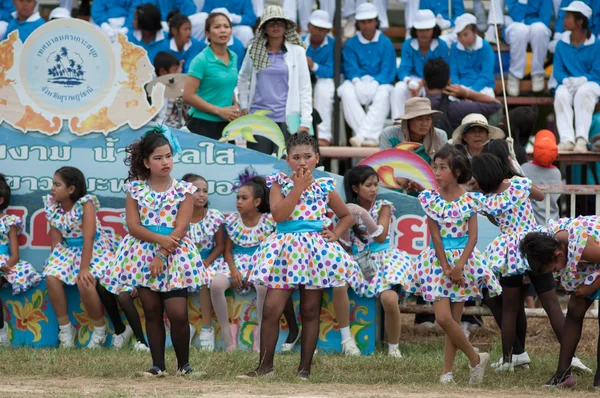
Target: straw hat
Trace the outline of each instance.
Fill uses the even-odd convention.
[[[424,97],[414,97],[405,102],[405,113],[395,120],[408,120],[422,116],[437,114],[442,113],[439,111],[431,109],[431,103],[429,99]]]
[[[452,137],[452,143],[455,144],[463,143],[464,132],[470,128],[474,126],[478,126],[482,127],[488,131],[488,140],[504,139],[505,135],[503,131],[496,127],[489,125],[486,117],[480,114],[473,113],[466,116],[462,119],[462,124],[454,130]]]

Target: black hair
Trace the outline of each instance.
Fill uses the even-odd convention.
[[[3,201],[0,205],[0,211],[3,211],[9,206],[11,197],[11,189],[6,179],[5,175],[0,173],[0,196],[3,200]]]
[[[286,141],[286,146],[288,154],[294,147],[299,146],[307,145],[312,147],[315,153],[319,154],[319,147],[317,139],[308,133],[304,131],[300,131],[290,135]]]
[[[347,203],[358,203],[358,194],[351,187],[359,186],[365,183],[370,177],[375,176],[379,179],[377,172],[370,166],[364,165],[358,165],[347,171],[344,177],[344,187]],[[357,238],[365,244],[368,240],[361,229],[359,225],[355,223],[351,227]]]
[[[447,62],[443,58],[439,57],[437,58],[433,58],[426,62],[423,68],[423,77],[426,83],[428,89],[444,89],[448,84],[450,77],[450,68]]]
[[[509,172],[498,157],[490,153],[482,153],[472,158],[471,163],[473,176],[484,194],[488,194],[496,191],[498,187],[504,180]]]
[[[510,161],[510,153],[508,145],[508,142],[502,139],[498,139],[494,140],[491,140],[484,144],[482,149],[482,153],[490,153],[496,156],[504,166],[506,170],[505,178],[511,178],[517,176],[523,177],[513,169],[513,167]]]
[[[589,21],[587,17],[581,13],[579,12],[570,12],[572,13],[576,23],[582,20],[582,24],[581,29],[586,32],[586,38],[590,38],[591,32],[589,25]],[[569,12],[568,10],[567,13]]]
[[[153,63],[155,70],[156,75],[160,77],[160,70],[163,69],[168,72],[170,68],[175,65],[179,65],[179,61],[177,57],[173,54],[169,52],[165,51],[161,51],[155,55]]]
[[[85,177],[83,173],[77,168],[68,166],[64,166],[55,171],[55,174],[58,174],[67,187],[68,188],[74,185],[75,189],[69,197],[73,202],[75,202],[87,194],[87,186]]]
[[[139,140],[134,141],[133,143],[126,148],[127,155],[124,161],[125,165],[129,167],[127,182],[140,179],[145,180],[150,177],[150,170],[145,167],[144,160],[148,159],[156,149],[168,144],[172,152],[170,144],[160,131],[156,130],[144,136]]]
[[[135,11],[137,15],[137,28],[140,30],[156,32],[160,31],[162,29],[161,18],[161,12],[157,7],[152,4],[147,3],[138,6]]]
[[[204,181],[208,186],[208,182],[204,177],[194,173],[187,173],[182,177],[182,181],[190,183],[192,183],[196,181],[200,180]],[[208,200],[204,207],[208,208],[210,203]]]
[[[439,38],[442,32],[440,27],[436,24],[433,29],[432,41],[434,39],[435,39]],[[410,31],[410,37],[416,40],[417,36],[417,29],[414,27],[412,27]]]
[[[171,38],[173,37],[172,30],[174,29],[179,30],[183,24],[188,23],[191,25],[190,19],[185,15],[180,13],[179,9],[174,9],[169,13],[167,17],[167,21],[169,28],[169,37]]]
[[[355,29],[358,33],[360,31],[359,22],[360,21],[355,21]],[[377,30],[380,29],[380,21],[378,17],[374,18],[371,19],[375,19],[377,22],[376,28]]]
[[[564,243],[547,233],[535,232],[531,232],[521,239],[519,249],[527,261],[531,269],[534,274],[541,274],[549,272],[548,266],[556,261],[557,257],[555,253],[557,249],[560,249],[564,247]]]
[[[469,28],[474,32],[472,33],[478,34],[479,30],[476,24],[470,24],[466,26],[465,29],[468,28]]]
[[[257,209],[261,213],[266,213],[270,212],[270,204],[269,202],[270,190],[267,185],[265,180],[262,176],[255,175],[249,179],[245,180],[239,188],[247,186],[251,188],[253,193],[254,198],[262,199]],[[247,173],[247,169],[240,174],[241,175]]]
[[[226,18],[229,23],[230,27],[232,27],[232,23],[228,15],[225,14],[220,12],[211,12],[205,22],[205,32],[209,32],[212,24],[217,17],[222,16]]]
[[[450,144],[446,144],[434,155],[433,162],[438,158],[449,161],[449,166],[453,174],[456,178],[458,184],[464,184],[471,180],[472,173],[470,163],[468,159],[461,150]]]

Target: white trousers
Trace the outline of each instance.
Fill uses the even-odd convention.
[[[560,142],[565,142],[570,141],[574,143],[576,139],[581,137],[588,141],[589,132],[596,103],[600,97],[600,85],[594,82],[587,82],[582,85],[572,94],[565,85],[561,84],[557,89],[555,93],[555,100],[554,105],[556,116],[557,127],[559,132]]]
[[[510,63],[509,72],[515,77],[519,79],[523,78],[525,73],[527,45],[529,43],[532,49],[531,75],[536,75],[545,74],[544,67],[544,62],[546,57],[551,36],[551,32],[549,28],[541,22],[537,22],[530,25],[516,22],[512,22],[506,29],[505,34],[505,38],[510,47]]]
[[[488,15],[488,24],[493,24],[495,23],[499,25],[504,25],[504,16],[505,0],[490,0],[490,7]]]
[[[358,93],[355,86],[352,82],[347,80],[338,89],[338,93],[341,97],[345,119],[353,130],[355,135],[367,139],[378,140],[390,110],[390,92],[392,89],[392,85],[379,85],[373,92],[365,93]],[[359,96],[366,97],[367,101],[363,101],[359,101]],[[367,113],[361,105],[369,105]]]
[[[405,114],[405,102],[411,98],[410,91],[408,87],[408,83],[401,81],[394,86],[390,96],[391,109],[392,119],[396,119]],[[420,82],[422,79],[416,76],[412,76],[411,79],[413,81]],[[425,96],[425,91],[422,87],[417,96]]]
[[[208,17],[208,13],[201,12],[189,16],[190,21],[192,25],[192,36],[198,40],[203,41],[205,37],[205,22]],[[244,25],[235,25],[232,30],[233,35],[239,39],[246,48],[248,44],[254,37],[254,34],[251,27]]]
[[[8,22],[4,21],[0,21],[0,40],[3,40],[5,37],[8,25]]]
[[[387,29],[389,26],[389,20],[387,14],[387,10],[389,6],[389,0],[373,0],[373,4],[376,6],[379,17],[380,25],[380,29]],[[365,3],[370,1],[367,0],[345,0],[343,5],[342,14],[343,18],[349,18],[354,17],[357,8],[360,4]]]
[[[321,117],[322,121],[318,126],[318,133],[319,139],[324,139],[330,142],[332,141],[332,118],[334,98],[335,89],[334,80],[331,78],[318,78],[318,79],[314,87],[314,106]]]
[[[253,8],[253,10],[256,16],[259,17],[261,16],[263,12],[265,7],[264,2],[264,0],[252,0]]]

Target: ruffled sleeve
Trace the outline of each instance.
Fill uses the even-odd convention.
[[[569,272],[576,272],[586,245],[589,238],[592,237],[598,236],[600,227],[598,216],[580,216],[574,219],[561,219],[554,227],[556,231],[565,230],[569,232],[567,261],[566,270]]]
[[[335,180],[332,178],[320,178],[316,180],[317,184],[322,193],[326,195],[335,190],[335,185],[336,187]]]
[[[193,184],[182,181],[175,181],[171,187],[166,192],[157,192],[151,189],[145,181],[134,181],[125,185],[125,188],[131,197],[138,202],[138,204],[151,210],[158,211],[168,205],[175,206],[186,199],[186,195],[195,193],[197,189]]]
[[[205,221],[207,225],[211,225],[211,230],[214,230],[213,233],[217,233],[216,232],[220,226],[224,223],[225,219],[223,215],[219,210],[213,209],[209,209],[207,213],[203,222]]]
[[[267,178],[266,179],[266,183],[269,188],[271,188],[274,183],[277,183],[283,187],[284,186],[291,182],[290,178],[288,176],[281,172],[275,172],[265,177]]]
[[[17,234],[19,234],[23,231],[24,227],[23,222],[21,218],[15,215],[5,215],[0,221],[0,234],[5,235],[9,232],[11,226],[13,226],[17,229]]]
[[[262,217],[261,223],[261,227],[263,236],[266,237],[270,235],[275,231],[276,227],[276,223],[273,218],[271,213],[264,213]]]
[[[45,214],[48,221],[51,221],[56,217],[58,210],[60,207],[59,203],[55,201],[51,195],[47,195],[43,197],[44,207]]]
[[[137,201],[141,198],[145,196],[145,195],[150,189],[145,181],[131,181],[131,182],[124,184],[124,191],[129,194],[132,198]]]
[[[73,207],[71,211],[76,219],[82,219],[83,215],[84,204],[92,200],[96,213],[100,208],[100,203],[95,195],[87,194],[78,200]]]
[[[439,223],[455,223],[468,219],[479,211],[483,205],[482,201],[483,195],[476,192],[466,192],[459,198],[451,202],[446,201],[436,190],[424,190],[419,194],[418,198],[421,205],[426,214],[435,221]]]
[[[497,216],[502,214],[513,208],[520,208],[529,198],[532,186],[532,181],[527,178],[516,176],[505,182],[509,182],[509,187],[501,193],[488,195],[484,200],[485,207],[484,211],[493,216]]]
[[[225,220],[224,221],[224,226],[226,230],[227,234],[231,239],[235,233],[237,228],[240,227],[241,222],[239,214],[240,213],[234,212],[230,214],[229,214]]]

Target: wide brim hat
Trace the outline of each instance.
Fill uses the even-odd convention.
[[[436,18],[433,12],[427,8],[423,10],[418,10],[415,15],[413,23],[413,27],[418,30],[433,29],[437,24]]]
[[[405,102],[405,113],[401,116],[394,120],[408,120],[423,116],[437,114],[442,113],[439,111],[431,109],[431,103],[429,99],[424,97],[414,97]]]
[[[285,20],[287,24],[286,29],[293,28],[295,30],[296,26],[295,22],[288,17],[280,6],[271,5],[265,8],[261,17],[260,23],[257,30],[263,30],[265,25],[268,21],[276,19]]]
[[[453,133],[452,138],[452,143],[457,144],[462,143],[465,130],[471,127],[475,126],[479,126],[485,128],[488,132],[488,140],[503,139],[505,138],[505,133],[501,129],[494,126],[489,125],[486,117],[480,114],[469,114],[463,118],[461,125],[456,128]]]

